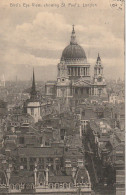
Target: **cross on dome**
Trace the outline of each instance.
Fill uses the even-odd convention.
[[[72,45],[77,44],[76,40],[76,36],[74,26],[75,25],[71,25],[73,26],[71,38],[70,44]]]
[[[75,33],[74,27],[75,25],[73,23],[72,27],[73,25],[73,29],[72,33]]]
[[[99,53],[98,54],[97,61],[101,61],[101,59]]]

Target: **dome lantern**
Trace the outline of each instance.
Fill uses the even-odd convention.
[[[83,48],[78,44],[76,40],[76,36],[74,26],[73,24],[73,28],[72,31],[70,44],[64,49],[62,53],[61,60],[66,61],[72,62],[73,61],[79,61],[77,62],[82,61],[80,62],[84,61],[87,62],[87,60],[85,52]]]
[[[74,24],[73,26],[73,30],[72,31],[70,44],[73,45],[73,44],[77,44],[76,40],[76,36],[74,28]]]
[[[100,61],[101,61],[101,59],[99,54],[98,52],[97,62]]]

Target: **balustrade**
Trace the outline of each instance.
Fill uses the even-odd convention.
[[[89,188],[92,186],[88,183],[79,183],[75,184],[71,183],[49,183],[47,187],[49,189],[68,189],[83,188]],[[31,184],[20,184],[16,183],[18,184],[10,184],[9,187],[10,191],[21,191],[23,189],[35,189],[35,187],[33,183]],[[7,188],[7,185],[5,184],[0,184],[0,188]]]
[[[33,183],[29,184],[20,184],[16,183],[18,184],[10,184],[9,187],[10,190],[14,190],[19,191],[23,189],[34,189],[35,187]]]

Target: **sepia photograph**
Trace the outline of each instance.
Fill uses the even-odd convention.
[[[125,55],[125,13],[125,4],[124,0],[0,0],[0,107],[0,195],[92,195],[125,195],[125,65],[124,61]]]

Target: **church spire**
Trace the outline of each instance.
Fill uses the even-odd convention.
[[[101,59],[99,54],[98,52],[97,62],[100,61],[101,61]]]
[[[35,81],[34,68],[33,69],[33,76],[32,83],[31,94],[31,98],[35,98],[36,94],[37,94],[36,89]]]
[[[75,33],[74,26],[73,24],[72,27],[73,25],[73,29],[72,33]]]
[[[76,36],[74,26],[73,24],[73,28],[72,31],[70,44],[74,44],[72,45],[77,44],[76,40]]]
[[[33,69],[33,79],[32,84],[32,88],[35,92],[36,85],[35,87],[35,78],[34,71],[34,67]]]

